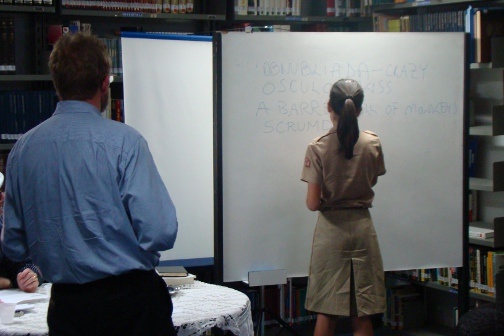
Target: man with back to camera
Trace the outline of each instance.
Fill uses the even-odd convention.
[[[24,260],[30,255],[44,278],[53,283],[47,317],[49,335],[176,335],[171,317],[173,309],[172,302],[164,282],[155,271],[161,251],[171,249],[175,241],[178,227],[175,208],[156,167],[146,141],[136,130],[124,124],[103,118],[100,113],[107,107],[109,92],[110,58],[105,44],[96,37],[79,34],[61,36],[55,45],[48,62],[53,83],[60,100],[53,115],[47,120],[22,136],[13,147],[7,161],[5,215],[5,224],[2,239],[5,254],[13,260]]]

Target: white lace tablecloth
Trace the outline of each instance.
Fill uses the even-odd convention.
[[[181,289],[172,295],[172,299],[174,306],[174,311],[172,315],[173,322],[177,329],[178,336],[200,335],[211,328],[216,327],[223,330],[227,330],[236,335],[247,336],[253,336],[253,325],[252,321],[250,300],[246,295],[236,290],[221,286],[213,285],[197,281],[192,285],[181,286]]]
[[[253,336],[253,328],[250,301],[246,295],[238,291],[226,287],[208,284],[196,280],[193,285],[184,285],[172,295],[174,310],[172,318],[179,336],[200,335],[214,327],[231,332],[236,335],[245,336]],[[22,316],[16,316],[12,324],[6,325],[0,324],[0,335],[24,335],[37,336],[48,335],[48,329],[46,321],[48,300],[31,302],[35,307],[27,312]],[[39,293],[50,294],[50,285],[44,285],[38,288]]]

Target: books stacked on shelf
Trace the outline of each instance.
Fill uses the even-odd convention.
[[[162,0],[162,12],[168,13],[179,14],[189,14],[194,12],[194,0]]]
[[[470,138],[468,148],[469,146],[469,152],[468,157],[469,161],[468,176],[471,177],[476,177],[476,159],[478,143],[476,139],[471,139]]]
[[[504,264],[504,251],[496,251],[478,248],[479,247],[470,247],[469,251],[470,265],[470,290],[477,293],[484,293],[495,297],[496,287],[495,278],[499,268]]]
[[[288,279],[288,283],[285,287],[285,291],[287,294],[285,297],[284,309],[285,313],[285,321],[286,321],[293,325],[296,324],[301,324],[316,319],[316,315],[312,312],[305,309],[305,305],[307,289],[307,277],[301,277],[297,278],[292,278]]]
[[[111,112],[106,114],[109,115],[111,119],[120,122],[124,122],[124,100],[122,99],[111,99],[111,102],[109,106]]]
[[[471,292],[485,294],[494,297],[496,292],[496,275],[499,271],[504,273],[504,251],[496,251],[488,248],[484,248],[473,246],[469,246],[469,271],[470,283],[469,285]],[[442,268],[420,269],[409,270],[391,271],[388,274],[404,280],[422,283],[430,282],[449,287],[458,288],[458,276],[456,267],[446,267]]]
[[[310,312],[305,309],[306,291],[306,277],[300,278],[289,278],[287,284],[264,286],[264,302],[261,303],[261,292],[260,288],[254,287],[249,287],[243,284],[231,284],[231,287],[242,292],[248,296],[251,302],[252,311],[254,312],[263,307],[267,310],[264,316],[264,325],[272,325],[277,324],[277,320],[268,312],[272,313],[286,322],[292,325],[297,324],[301,324],[310,320],[315,320],[316,316],[314,313]]]
[[[500,38],[504,38],[504,28],[502,24],[504,17],[504,10],[501,8],[480,8],[469,6],[466,12],[466,33],[469,33],[470,38],[469,43],[469,63],[488,63],[492,62],[492,55],[495,55],[499,59],[495,59],[498,65],[501,60],[497,55],[503,51],[499,50],[492,50],[492,40],[496,41]],[[498,49],[500,48],[499,44],[494,43],[494,47]]]
[[[363,0],[327,0],[326,11],[327,16],[342,17],[352,17],[369,16],[370,12],[370,5],[369,1]]]
[[[475,190],[470,190],[469,193],[468,198],[469,196],[468,205],[468,218],[469,222],[474,222],[478,220],[478,192]]]
[[[398,330],[420,327],[424,325],[426,320],[426,310],[425,305],[418,290],[412,286],[397,286],[387,289],[387,299],[386,311],[383,316],[383,323],[393,329],[400,329]]]
[[[91,10],[128,12],[145,13],[160,13],[162,12],[178,14],[192,13],[194,9],[194,0],[167,0],[168,2],[163,3],[163,0],[138,0],[126,1],[128,0],[118,1],[113,0],[93,1],[67,0],[62,0],[62,8],[65,9]]]
[[[474,63],[488,63],[492,62],[491,56],[492,52],[491,43],[492,37],[500,37],[504,36],[504,26],[502,23],[504,20],[504,10],[500,9],[478,8],[473,9],[473,25],[474,51]]]
[[[234,15],[269,15],[273,16],[277,15],[282,16],[297,16],[301,15],[301,0],[234,0]]]
[[[14,74],[16,70],[15,59],[15,41],[14,18],[0,18],[0,74]]]
[[[26,132],[51,116],[56,106],[57,98],[54,91],[30,91],[17,90],[13,91],[4,91],[0,92],[0,143],[10,143],[14,142],[18,139]]]
[[[373,13],[373,17],[374,31],[379,32],[464,32],[465,26],[465,17],[466,13],[463,11],[448,11],[444,12],[423,13],[404,15],[394,15],[378,13]]]
[[[111,58],[112,64],[111,70],[112,74],[118,75],[122,75],[123,71],[122,66],[122,59],[121,54],[122,52],[121,39],[116,37],[110,38],[104,37],[100,39],[106,44]]]
[[[292,324],[300,324],[315,319],[316,315],[312,312],[306,310],[305,305],[307,289],[306,285],[294,285],[291,290],[291,294],[285,304],[286,304],[285,308],[287,320]]]
[[[19,0],[0,0],[0,5],[10,5],[31,6],[53,6],[54,3],[53,0],[31,0],[27,1]]]

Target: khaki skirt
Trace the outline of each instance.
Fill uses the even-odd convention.
[[[337,210],[320,212],[314,233],[306,301],[305,306],[307,310],[320,313],[343,316],[361,316],[384,313],[386,305],[386,294],[384,280],[384,273],[381,255],[375,229],[368,209],[341,209]]]

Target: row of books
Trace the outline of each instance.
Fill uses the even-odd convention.
[[[122,99],[111,99],[107,110],[106,113],[105,117],[119,122],[124,122],[124,100]]]
[[[476,139],[470,139],[468,143],[469,152],[468,157],[469,162],[468,163],[468,176],[471,177],[476,177],[476,161],[477,163],[476,157],[477,153],[478,143]]]
[[[5,143],[15,142],[23,134],[51,116],[55,108],[57,102],[57,98],[54,91],[32,91],[16,90],[14,91],[4,91],[0,92],[0,142]]]
[[[352,17],[369,16],[370,12],[370,8],[371,0],[327,0],[326,12],[327,16],[342,17]]]
[[[235,15],[268,15],[293,16],[297,16],[301,15],[301,0],[234,0],[234,11]]]
[[[122,50],[121,39],[116,37],[109,38],[107,37],[102,37],[101,40],[105,43],[107,47],[112,61],[111,68],[111,73],[117,75],[122,75],[123,71],[122,56],[121,58]]]
[[[470,289],[474,292],[495,295],[495,274],[500,271],[504,273],[504,251],[492,251],[470,246],[469,249],[470,284]]]
[[[469,222],[474,222],[478,221],[478,192],[475,190],[469,190],[468,195],[468,218]]]
[[[91,34],[92,28],[90,23],[83,23],[79,20],[72,20],[65,24],[52,24],[47,26],[47,49],[52,51],[52,48],[59,38],[64,34],[81,32],[85,34]],[[100,39],[106,44],[111,60],[111,73],[117,75],[122,75],[122,58],[121,56],[122,50],[120,37],[113,37],[101,37]]]
[[[13,5],[34,6],[53,6],[55,1],[51,0],[0,0],[0,5]]]
[[[447,11],[445,12],[423,13],[398,16],[388,14],[374,13],[373,16],[374,31],[381,32],[465,32],[465,25],[466,13],[463,11]]]
[[[426,308],[420,292],[414,286],[406,285],[404,286],[398,286],[387,288],[386,299],[386,310],[382,316],[383,324],[393,329],[405,329],[422,327],[425,323],[427,318]]]
[[[415,4],[427,4],[431,1],[427,0],[372,0],[372,4],[373,6],[377,5],[394,4],[410,3]]]
[[[62,8],[67,9],[93,10],[112,11],[134,12],[153,13],[161,13],[161,12],[177,14],[190,14],[194,12],[194,0],[125,0],[121,1],[111,0],[89,1],[71,0],[62,0]]]
[[[470,247],[470,282],[469,286],[471,291],[477,293],[481,293],[495,297],[496,289],[496,274],[500,273],[504,273],[504,251],[495,251],[474,247]],[[458,288],[458,281],[459,277],[457,267],[446,267],[444,268],[418,269],[410,270],[393,271],[387,272],[403,279],[422,282],[432,282],[449,287]]]
[[[0,18],[0,74],[14,74],[16,70],[15,59],[15,43],[14,18]]]
[[[495,61],[499,64],[504,64],[502,53],[497,50],[501,45],[504,38],[504,25],[501,24],[504,19],[504,10],[496,8],[474,8],[470,6],[467,10],[461,11],[460,10],[429,13],[423,13],[407,15],[396,15],[377,13],[373,14],[374,31],[383,32],[467,32],[470,36],[470,44],[469,63],[487,63],[492,62],[492,53],[496,58],[498,54],[500,59]],[[495,44],[494,50],[492,50],[492,42],[500,38],[499,44]]]

